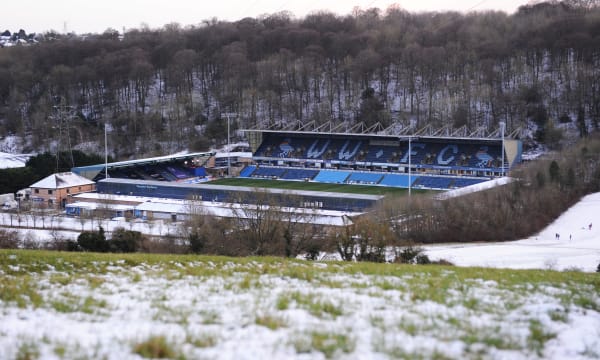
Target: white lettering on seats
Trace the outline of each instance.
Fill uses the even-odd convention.
[[[452,149],[453,154],[457,154],[458,152],[458,146],[454,144],[450,145],[448,145],[441,150],[437,158],[437,163],[440,165],[447,165],[451,163],[455,158],[454,155],[449,156],[447,159],[444,159],[444,156],[447,151],[447,150]]]
[[[330,143],[330,140],[327,140],[323,146],[318,151],[316,148],[318,145],[319,139],[316,139],[309,148],[307,152],[307,158],[319,158],[326,150]]]
[[[351,152],[347,152],[346,149],[348,147],[350,140],[347,140],[342,147],[342,148],[339,152],[339,160],[344,160],[342,159],[348,160],[354,156],[357,152],[361,145],[361,142],[359,141],[354,148],[355,149]]]
[[[416,148],[419,149],[423,149],[425,148],[425,144],[421,143],[412,143],[411,147],[410,156],[413,157],[418,154],[418,151],[414,149]],[[402,159],[401,162],[404,163],[408,162],[409,153],[408,150]]]

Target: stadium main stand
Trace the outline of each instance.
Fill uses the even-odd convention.
[[[280,132],[273,130],[264,131],[256,130],[258,141],[253,146],[253,161],[260,167],[270,167],[311,170],[311,176],[303,176],[296,170],[280,171],[268,170],[271,178],[284,180],[301,178],[317,182],[336,183],[365,184],[385,186],[407,187],[411,186],[434,189],[448,189],[466,186],[485,181],[505,174],[505,170],[521,160],[521,141],[510,139],[508,148],[503,156],[502,151],[507,148],[503,139],[495,138],[462,138],[427,136],[402,136],[367,134],[325,133],[305,131],[290,131]],[[245,170],[244,176],[258,177],[262,174],[256,170]],[[409,181],[408,171],[412,173]]]
[[[478,171],[484,169],[493,170],[501,167],[501,144],[488,141],[479,143],[467,142],[459,142],[455,140],[422,139],[412,142],[409,155],[409,145],[407,141],[393,140],[383,140],[364,138],[353,138],[349,135],[345,137],[321,137],[317,136],[310,138],[304,136],[287,134],[267,134],[260,146],[254,154],[254,159],[259,163],[271,164],[285,162],[303,161],[314,162],[324,162],[332,164],[355,164],[369,166],[381,166],[406,165],[410,162],[416,166],[423,168],[447,167],[459,169],[466,171]]]

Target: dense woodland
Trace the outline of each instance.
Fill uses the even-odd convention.
[[[541,142],[556,139],[545,132],[561,123],[570,123],[584,135],[600,125],[600,8],[596,1],[567,0],[547,2],[522,7],[514,14],[488,12],[464,14],[455,12],[410,13],[399,8],[357,10],[344,16],[319,11],[298,20],[286,12],[228,22],[211,19],[194,26],[167,25],[160,29],[134,29],[122,34],[110,29],[101,34],[84,37],[56,35],[36,45],[0,49],[0,137],[12,134],[26,138],[24,150],[102,149],[105,123],[110,134],[110,151],[118,159],[141,155],[162,154],[183,149],[200,150],[225,137],[223,113],[234,113],[234,126],[240,128],[329,122],[389,126],[449,126],[469,130],[498,128],[498,122],[506,122],[508,131],[528,128]]]

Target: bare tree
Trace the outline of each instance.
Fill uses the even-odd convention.
[[[281,217],[282,235],[282,239],[284,243],[284,256],[289,257],[295,257],[302,253],[307,254],[309,258],[314,258],[314,255],[319,252],[323,245],[324,240],[320,235],[323,229],[323,226],[315,224],[318,213],[316,209],[305,208],[299,209],[288,208],[282,209]]]
[[[243,255],[239,250],[239,243],[234,237],[230,236],[231,232],[231,224],[224,218],[216,217],[208,213],[199,201],[188,200],[186,203],[186,209],[187,215],[186,220],[179,225],[179,236],[184,239],[190,251],[196,253],[206,253],[224,255]]]
[[[254,255],[264,255],[268,254],[281,253],[281,246],[279,241],[283,232],[281,220],[282,219],[281,206],[282,202],[266,190],[254,189],[254,191],[246,195],[247,199],[243,199],[237,204],[232,204],[231,208],[237,228],[247,247],[249,254]]]

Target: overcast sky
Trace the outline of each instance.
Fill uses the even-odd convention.
[[[0,9],[0,31],[7,29],[11,31],[22,29],[29,33],[52,30],[63,32],[65,28],[70,32],[83,33],[91,32],[100,33],[110,27],[121,32],[123,28],[140,28],[142,24],[146,24],[151,28],[157,28],[169,23],[177,22],[183,26],[200,24],[203,20],[215,17],[221,20],[235,21],[245,17],[256,17],[263,14],[270,14],[289,9],[296,17],[302,17],[313,11],[328,10],[341,15],[349,14],[355,5],[363,9],[374,7],[384,10],[394,2],[410,12],[455,10],[463,12],[494,9],[512,13],[521,5],[527,4],[528,0],[398,0],[394,1],[382,0],[245,0],[102,0],[30,0],[25,2],[15,1],[4,1]]]

